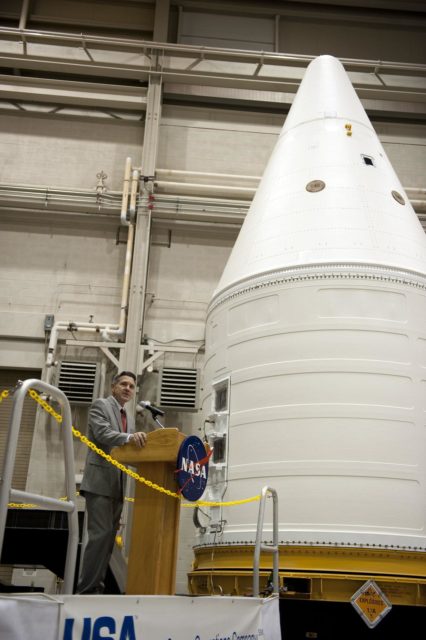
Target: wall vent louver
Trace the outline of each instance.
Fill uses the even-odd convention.
[[[195,410],[199,407],[197,406],[198,388],[198,369],[176,368],[163,368],[161,373],[158,404],[162,407],[166,407],[175,408],[181,410]]]
[[[97,377],[98,367],[97,363],[90,362],[62,361],[60,366],[58,386],[65,394],[71,404],[90,404],[94,401],[95,392],[97,389]]]

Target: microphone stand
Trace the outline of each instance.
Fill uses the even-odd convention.
[[[149,403],[139,403],[137,406],[137,412],[141,412],[146,409],[147,410],[151,413],[152,418],[155,422],[161,429],[165,428],[163,424],[160,422],[159,417],[160,415],[164,415],[164,412],[161,411],[154,407]]]
[[[165,428],[161,423],[159,420],[158,416],[156,416],[155,415],[154,420],[160,428],[164,429]]]

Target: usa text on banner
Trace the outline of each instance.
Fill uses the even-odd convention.
[[[209,640],[213,638],[222,638],[232,640],[281,640],[279,613],[279,603],[277,597],[265,600],[255,598],[158,596],[61,596],[64,604],[61,610],[59,640],[77,640],[108,637],[114,640],[125,638],[129,640],[165,640]]]

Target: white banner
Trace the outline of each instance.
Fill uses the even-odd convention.
[[[264,600],[255,598],[231,597],[132,596],[63,596],[60,619],[59,640],[281,640],[278,598]]]
[[[58,636],[59,616],[60,603],[54,599],[41,594],[15,595],[0,594],[0,640],[33,640],[37,639],[48,640],[57,640]]]
[[[254,598],[158,596],[44,596],[40,594],[16,595],[2,595],[0,597],[0,640],[123,640],[281,640],[278,597],[265,600]]]

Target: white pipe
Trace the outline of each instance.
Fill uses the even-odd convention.
[[[247,187],[227,185],[175,182],[157,179],[155,183],[158,195],[173,195],[171,194],[194,196],[198,195],[204,197],[224,197],[228,196],[228,198],[237,197],[249,199],[253,198],[256,191],[256,187]],[[415,187],[409,187],[404,189],[409,197],[412,206],[418,211],[423,211],[426,204],[426,200],[422,198],[426,193],[426,189]],[[156,174],[175,176],[184,175],[185,172],[170,170],[157,170]],[[214,177],[212,176],[220,177],[222,174],[206,174],[206,176]],[[231,176],[235,178],[248,179],[248,176]],[[195,177],[201,174],[186,172]],[[258,180],[258,177],[252,177],[253,180]]]
[[[155,184],[157,189],[157,193],[190,194],[198,194],[206,196],[211,195],[228,196],[252,198],[256,192],[256,188],[244,187],[238,187],[223,185],[211,185],[179,182],[159,181],[155,180]]]
[[[48,353],[46,362],[46,366],[50,367],[55,364],[53,360],[58,338],[58,331],[76,331],[97,332],[101,332],[101,330],[109,326],[107,323],[96,324],[92,323],[57,321],[54,325],[51,331],[48,349]]]
[[[121,224],[127,226],[129,225],[129,221],[127,219],[127,209],[129,193],[129,187],[131,171],[131,158],[127,156],[125,166],[125,171],[123,185],[123,191],[121,211]]]
[[[45,382],[50,385],[53,375],[53,369],[58,363],[54,360],[58,339],[58,335],[60,331],[72,331],[95,332],[99,333],[103,336],[103,331],[112,326],[105,323],[97,324],[91,323],[58,321],[53,325],[50,336],[47,357],[45,365],[47,369],[45,377]],[[113,325],[114,329],[119,325]]]
[[[127,158],[126,163],[123,193],[123,202],[121,216],[121,220],[125,220],[128,227],[128,233],[123,282],[119,324],[116,328],[106,326],[101,335],[104,340],[108,340],[112,336],[120,337],[124,335],[126,324],[130,278],[133,253],[134,235],[134,221],[136,217],[136,200],[138,189],[140,172],[136,169],[131,171],[131,159]],[[127,204],[130,190],[130,195],[129,214],[130,222],[127,221],[127,213],[124,209]],[[126,200],[124,198],[124,190],[127,190]],[[129,190],[129,183],[130,171],[131,173],[131,181]]]
[[[419,196],[426,195],[426,190],[425,188],[413,187],[407,187],[403,190],[405,190],[407,194],[410,194],[414,196]]]
[[[29,6],[30,0],[23,0],[19,24],[19,30],[23,30],[26,29],[27,22],[29,11]]]
[[[135,168],[132,173],[131,185],[130,190],[129,216],[131,223],[135,221],[136,217],[136,199],[138,191],[140,171]]]
[[[100,397],[104,397],[105,388],[106,384],[106,362],[104,357],[101,362],[100,369],[100,374],[99,391],[98,396]]]
[[[134,232],[134,225],[127,220],[127,209],[129,198],[129,191],[131,199],[130,206],[135,214],[136,208],[136,201],[137,187],[139,183],[139,171],[135,170],[131,173],[131,157],[126,158],[124,181],[123,184],[123,194],[121,210],[121,223],[128,227],[128,234],[124,272],[119,324],[103,323],[97,324],[86,322],[73,322],[59,321],[55,323],[51,331],[48,348],[46,363],[47,370],[46,375],[46,381],[50,383],[53,372],[52,368],[57,364],[54,360],[58,338],[59,331],[72,331],[99,332],[103,340],[108,341],[112,336],[121,337],[125,331],[131,268],[133,252]]]
[[[412,206],[415,210],[417,212],[421,212],[426,211],[426,201],[424,200],[418,200],[410,199],[410,202]]]
[[[184,177],[187,176],[199,177],[216,178],[222,181],[227,179],[232,180],[245,180],[252,181],[259,183],[261,179],[261,176],[246,175],[238,174],[221,173],[207,172],[199,172],[183,170],[164,169],[156,169],[156,175],[165,177],[180,176]]]
[[[128,237],[127,241],[125,265],[123,283],[119,325],[115,328],[105,327],[101,334],[103,339],[107,340],[112,336],[116,336],[120,337],[124,335],[126,324],[129,290],[130,277],[133,252],[134,232],[134,224],[130,224],[128,228]]]

